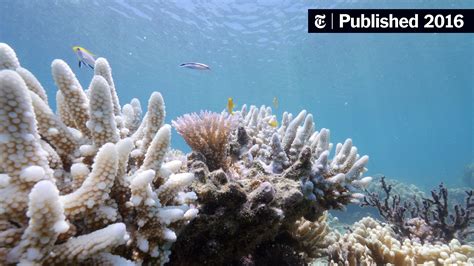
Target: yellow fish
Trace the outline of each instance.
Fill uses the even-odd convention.
[[[235,107],[235,105],[233,101],[233,98],[228,98],[227,107],[227,109],[228,113],[232,115],[233,114],[233,110]]]
[[[277,97],[274,97],[273,100],[273,106],[276,108],[274,109],[278,109],[279,102],[278,101]]]
[[[274,128],[278,127],[278,122],[274,116],[268,123],[270,126]]]

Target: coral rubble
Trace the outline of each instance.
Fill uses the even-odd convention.
[[[62,265],[67,264],[132,265],[136,263],[153,264],[165,264],[168,260],[171,246],[179,233],[198,213],[194,205],[197,196],[186,188],[194,178],[193,174],[182,171],[180,160],[169,161],[167,154],[170,143],[171,130],[169,125],[164,125],[164,104],[161,95],[155,91],[151,97],[147,111],[141,123],[141,105],[135,98],[130,104],[120,107],[109,64],[103,57],[96,61],[95,74],[86,93],[69,66],[62,60],[54,60],[52,64],[53,77],[59,90],[56,95],[58,115],[50,109],[45,91],[33,74],[21,67],[14,51],[8,45],[0,43],[0,195],[0,264]]]

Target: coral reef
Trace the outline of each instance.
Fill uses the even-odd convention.
[[[58,115],[50,109],[45,91],[33,74],[21,67],[14,51],[7,44],[0,44],[0,195],[0,264],[64,265],[68,263],[106,265],[163,264],[167,262],[172,244],[176,241],[177,235],[199,212],[194,205],[196,194],[187,189],[195,174],[184,172],[181,166],[183,162],[167,155],[170,143],[171,127],[164,124],[165,108],[161,95],[156,92],[151,95],[146,115],[141,123],[141,105],[135,98],[130,104],[120,107],[109,64],[106,59],[100,58],[96,61],[95,74],[86,93],[69,66],[62,60],[54,60],[52,64],[52,75],[59,89],[56,95]]]
[[[249,265],[274,262],[279,260],[296,265],[303,264],[318,253],[318,242],[323,241],[326,230],[323,225],[317,225],[327,209],[342,209],[351,202],[357,202],[363,195],[355,192],[356,187],[363,188],[371,181],[370,177],[362,177],[369,157],[360,155],[350,139],[336,145],[336,152],[333,159],[328,159],[332,145],[329,141],[329,130],[325,129],[316,132],[312,116],[303,110],[295,117],[287,113],[283,115],[281,126],[275,126],[275,118],[269,107],[245,107],[231,115],[224,112],[220,114],[203,113],[183,116],[173,123],[194,151],[187,156],[188,169],[196,175],[196,180],[192,186],[199,199],[199,215],[185,228],[172,249],[177,251],[172,253],[171,265],[185,265],[196,264],[221,265],[226,263],[245,264]],[[212,123],[203,121],[206,116],[215,117],[216,136],[223,136],[216,145],[209,145],[210,136],[205,136],[201,128]],[[213,154],[222,154],[221,162],[216,164],[214,159],[209,160]],[[321,230],[310,233],[306,227],[317,228]],[[303,238],[308,239],[307,243],[298,244]],[[232,131],[232,123],[235,123],[236,130]]]
[[[52,75],[57,86],[56,99],[57,113],[51,110],[46,92],[34,75],[21,65],[13,49],[0,42],[0,195],[0,265],[66,265],[304,265],[327,256],[327,263],[344,265],[379,264],[393,263],[398,265],[472,263],[474,247],[459,244],[471,231],[473,204],[473,191],[468,192],[463,206],[456,204],[453,213],[449,212],[448,190],[443,186],[419,203],[404,201],[395,187],[382,182],[384,196],[372,191],[366,197],[359,192],[366,189],[373,178],[364,176],[369,156],[361,156],[350,138],[336,145],[331,157],[330,130],[323,128],[317,131],[312,116],[304,110],[295,116],[284,112],[279,126],[270,107],[245,106],[232,114],[206,112],[186,114],[171,123],[192,149],[188,155],[170,148],[172,126],[165,123],[166,109],[162,95],[158,92],[151,93],[145,114],[137,98],[121,107],[109,62],[103,58],[97,58],[92,79],[85,92],[67,63],[56,58],[52,63]],[[374,206],[390,224],[382,224],[369,218],[363,219],[342,235],[330,228],[329,210],[344,210],[349,203],[359,203],[363,199],[362,205]]]
[[[423,242],[428,241],[440,240],[446,243],[455,238],[461,241],[474,232],[471,227],[474,220],[474,203],[473,190],[466,191],[465,205],[454,205],[454,212],[449,213],[448,196],[448,190],[442,183],[437,190],[431,191],[431,198],[416,199],[416,196],[410,201],[402,201],[400,195],[392,192],[392,185],[388,185],[383,177],[380,180],[384,195],[382,196],[374,192],[368,194],[361,205],[375,207],[386,221],[393,225],[396,231],[402,235],[411,239],[419,240]]]
[[[461,245],[458,240],[454,239],[446,244],[434,244],[428,243],[422,244],[416,241],[408,239],[401,241],[397,238],[397,234],[392,229],[390,225],[382,224],[368,217],[354,224],[351,230],[343,235],[337,234],[332,234],[334,243],[328,246],[330,265],[385,265],[389,264],[396,265],[470,265],[474,264],[474,247],[466,245]]]

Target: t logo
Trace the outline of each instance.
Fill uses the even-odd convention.
[[[323,29],[326,25],[326,24],[325,20],[326,16],[325,14],[321,15],[315,15],[315,19],[314,23],[315,27],[319,29]]]

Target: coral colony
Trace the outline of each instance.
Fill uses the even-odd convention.
[[[421,203],[411,217],[400,214],[403,205],[396,199],[391,203],[390,187],[384,184],[386,199],[370,193],[365,199],[362,193],[373,178],[364,176],[369,156],[360,156],[351,139],[335,145],[335,151],[331,157],[330,130],[324,129],[316,130],[312,115],[303,110],[295,116],[285,112],[279,127],[270,122],[276,119],[269,107],[245,106],[234,114],[206,112],[187,114],[172,121],[174,127],[192,149],[188,156],[169,148],[172,126],[165,124],[165,106],[161,93],[155,92],[151,95],[144,115],[137,98],[121,107],[107,59],[98,58],[94,67],[95,74],[87,90],[83,89],[68,65],[63,60],[53,60],[52,74],[58,89],[56,96],[57,113],[50,109],[45,91],[33,74],[21,66],[12,48],[5,44],[0,45],[0,264],[64,265],[69,263],[88,265],[303,265],[324,257],[332,265],[377,265],[389,263],[400,265],[428,264],[433,265],[453,264],[468,265],[473,263],[474,247],[460,244],[471,231],[473,204],[471,191],[464,207],[456,206],[454,214],[448,214],[447,193],[444,187]],[[344,209],[346,204],[361,202],[378,208],[387,224],[366,217],[342,235],[329,227],[327,210]]]

